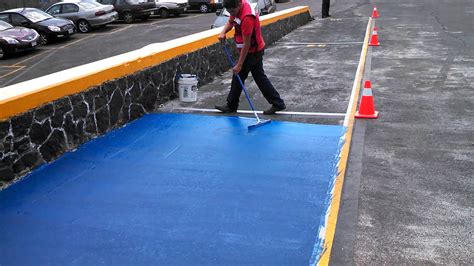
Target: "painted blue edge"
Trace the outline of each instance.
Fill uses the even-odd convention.
[[[324,246],[326,233],[326,229],[332,200],[334,195],[333,191],[336,181],[337,177],[339,174],[338,167],[341,155],[342,148],[345,142],[345,134],[347,131],[347,127],[343,127],[343,132],[341,132],[341,137],[338,146],[338,152],[335,158],[334,163],[332,166],[332,176],[328,186],[327,193],[325,199],[324,206],[326,206],[325,215],[321,217],[320,223],[317,234],[317,239],[314,246],[311,258],[310,257],[309,265],[318,265],[321,257],[324,252]]]

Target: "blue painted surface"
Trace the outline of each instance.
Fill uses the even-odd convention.
[[[327,209],[328,188],[335,173],[340,136],[344,133],[344,127],[303,124],[276,121],[249,132],[246,127],[255,121],[251,119],[174,114],[146,115],[129,125],[83,145],[77,150],[34,172],[26,179],[0,192],[0,265],[182,265],[186,264],[227,265],[245,264],[262,265],[307,265],[312,255],[320,223]]]

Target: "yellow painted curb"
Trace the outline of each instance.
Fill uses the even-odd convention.
[[[59,72],[3,88],[0,88],[0,121],[5,120],[15,115],[22,113],[66,96],[78,93],[87,89],[101,84],[107,81],[126,76],[156,65],[181,55],[187,54],[208,46],[218,43],[217,37],[221,30],[217,28],[166,42],[149,45],[141,49]],[[262,17],[261,24],[264,26],[292,16],[307,12],[309,13],[309,8],[305,6],[301,6],[281,11]],[[228,33],[228,37],[232,39],[233,31]]]
[[[356,77],[357,86],[354,93],[355,102],[352,106],[350,113],[349,122],[344,138],[344,143],[341,152],[338,170],[338,175],[335,182],[333,194],[330,207],[328,221],[326,227],[326,234],[323,248],[323,252],[317,265],[329,265],[333,242],[336,228],[343,186],[347,165],[350,149],[354,124],[356,110],[357,108],[357,101],[359,98],[360,89],[362,82],[365,64],[368,48],[368,44],[370,33],[370,28],[372,24],[372,18],[369,18],[361,56],[362,59],[360,63],[362,71],[359,72]]]

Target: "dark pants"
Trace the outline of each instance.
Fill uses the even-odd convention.
[[[250,71],[258,87],[267,101],[271,104],[276,106],[281,107],[285,106],[284,102],[281,98],[279,94],[273,86],[264,72],[263,65],[263,56],[264,52],[263,51],[255,53],[249,54],[248,53],[239,75],[244,83]],[[231,85],[231,89],[227,98],[227,103],[230,109],[238,109],[239,100],[242,90],[241,86],[236,76],[234,75]]]
[[[330,0],[322,0],[322,17],[326,17],[329,16]]]

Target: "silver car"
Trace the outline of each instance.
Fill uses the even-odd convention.
[[[56,17],[60,17],[68,19],[74,22],[77,26],[77,30],[80,32],[85,33],[90,31],[92,27],[97,27],[106,25],[118,19],[118,14],[112,5],[103,5],[97,2],[89,1],[70,0],[54,4],[46,10],[46,12]]]
[[[186,2],[182,0],[154,0],[157,10],[153,14],[158,15],[163,18],[167,18],[170,15],[178,16],[187,11],[188,7],[188,3],[186,0]]]
[[[262,14],[268,14],[273,13],[276,11],[277,7],[275,0],[258,0],[258,5],[260,9]]]

